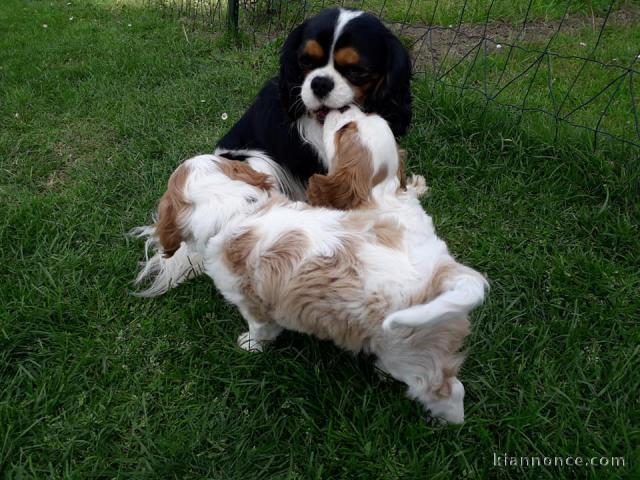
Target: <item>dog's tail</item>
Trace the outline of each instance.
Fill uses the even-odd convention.
[[[207,240],[218,233],[238,214],[254,208],[256,204],[269,198],[269,194],[274,188],[273,180],[280,171],[275,163],[267,158],[249,158],[244,163],[213,155],[200,155],[185,161],[173,172],[168,182],[167,189],[160,199],[154,225],[135,228],[129,233],[136,237],[145,239],[145,259],[134,284],[151,283],[149,287],[134,294],[145,297],[158,296],[203,272],[204,250]]]
[[[217,164],[218,158],[212,155],[202,155],[190,159],[182,163],[172,174],[169,179],[167,189],[159,201],[154,225],[135,228],[128,235],[145,239],[145,260],[141,263],[142,268],[133,284],[138,286],[145,282],[152,282],[147,288],[133,294],[142,297],[153,297],[161,295],[185,281],[198,275],[202,270],[203,259],[195,241],[193,216],[197,205],[193,202],[189,178],[198,176],[205,177],[218,171]],[[209,224],[215,220],[216,215],[210,215],[202,221],[201,229],[206,233],[211,229]]]
[[[383,322],[383,329],[390,332],[395,326],[414,327],[433,327],[447,321],[466,317],[470,311],[483,303],[488,283],[485,278],[478,272],[455,262],[442,264],[436,271],[432,279],[431,286],[436,289],[436,296],[429,302],[413,306],[393,313],[387,316]]]
[[[142,297],[154,297],[162,295],[169,290],[190,279],[199,275],[203,270],[203,255],[187,242],[183,241],[171,256],[167,256],[158,238],[155,226],[145,226],[136,228],[129,232],[131,236],[145,239],[145,260],[141,263],[142,267],[133,284],[138,286],[150,280],[152,284],[143,290],[134,292],[134,295]],[[150,257],[149,251],[154,252]]]

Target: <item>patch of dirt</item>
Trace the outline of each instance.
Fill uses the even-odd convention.
[[[458,59],[469,54],[478,47],[491,51],[508,50],[510,45],[533,44],[543,44],[551,39],[558,30],[564,34],[580,31],[586,27],[591,27],[596,34],[604,23],[604,17],[574,14],[568,15],[562,20],[545,21],[541,20],[528,21],[526,25],[500,21],[486,23],[465,23],[458,25],[405,25],[398,23],[387,24],[388,27],[402,38],[409,39],[409,46],[414,62],[414,69],[418,71],[427,68],[435,70],[445,57],[449,59]],[[640,6],[627,4],[609,15],[606,26],[619,26],[640,25]]]

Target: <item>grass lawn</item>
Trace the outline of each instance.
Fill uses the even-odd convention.
[[[571,0],[567,1],[557,0],[346,0],[343,4],[357,8],[363,8],[378,14],[382,13],[388,19],[398,21],[406,21],[441,24],[455,23],[461,20],[465,22],[483,22],[487,17],[487,12],[490,8],[492,19],[523,19],[528,9],[530,18],[540,18],[551,19],[561,17],[565,12],[598,13],[606,10],[611,0]]]
[[[529,19],[558,19],[566,13],[579,13],[597,15],[606,12],[612,0],[340,0],[336,1],[318,0],[240,0],[240,20],[249,17],[246,27],[250,29],[257,24],[283,23],[290,25],[305,15],[313,14],[324,8],[337,5],[352,8],[363,9],[383,17],[388,21],[445,24],[463,22],[482,22],[486,20],[489,9],[491,19],[499,19],[521,21],[528,11]],[[226,18],[227,0],[122,0],[127,3],[138,2],[146,2],[186,18],[205,17],[224,24]]]
[[[204,31],[192,31],[152,10],[117,1],[5,0],[0,4],[0,413],[0,478],[147,478],[286,479],[640,478],[640,239],[640,151],[620,144],[602,142],[595,154],[580,133],[566,132],[554,145],[547,131],[533,121],[519,125],[509,112],[479,106],[415,79],[415,121],[403,145],[410,153],[409,170],[425,174],[432,190],[424,204],[456,256],[487,274],[492,287],[487,304],[473,314],[467,361],[460,376],[467,388],[467,423],[460,428],[426,424],[420,405],[405,398],[403,385],[378,378],[370,362],[303,335],[286,334],[260,356],[237,349],[234,339],[245,328],[240,315],[221,298],[206,277],[193,281],[156,300],[142,300],[128,295],[143,246],[123,236],[131,227],[146,223],[170,173],[183,158],[211,150],[217,140],[245,110],[263,81],[276,71],[277,43],[237,50]],[[494,454],[625,458],[625,467],[494,467]]]

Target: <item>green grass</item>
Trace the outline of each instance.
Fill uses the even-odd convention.
[[[469,22],[483,22],[487,19],[521,22],[527,14],[529,20],[552,20],[562,18],[565,14],[602,15],[608,10],[611,0],[353,0],[328,1],[324,0],[252,0],[247,2],[240,0],[239,20],[244,29],[252,31],[272,30],[273,25],[292,27],[301,20],[325,8],[340,6],[362,9],[384,17],[387,21],[445,25]],[[222,30],[226,27],[228,0],[149,0],[148,2],[157,8],[180,17],[185,21],[198,23],[207,22],[214,25],[214,30]],[[136,4],[147,2],[147,0],[120,0],[125,3]]]
[[[425,0],[421,1],[411,0],[353,0],[344,4],[358,8],[363,8],[377,14],[381,13],[390,20],[440,24],[456,23],[460,21],[467,22],[485,22],[488,12],[491,19],[497,19],[522,21],[529,9],[529,19],[554,19],[562,17],[565,13],[597,13],[605,12],[609,5],[609,0],[510,0]]]
[[[552,131],[556,126],[552,115],[538,115],[534,110],[542,109],[578,126],[593,128],[640,145],[640,136],[634,118],[634,103],[637,110],[640,77],[627,71],[630,66],[637,69],[640,40],[640,29],[637,24],[623,25],[610,24],[604,30],[599,40],[600,28],[582,27],[568,31],[562,30],[553,38],[549,37],[533,42],[517,42],[517,47],[510,51],[510,47],[496,48],[500,41],[487,44],[487,48],[473,48],[475,43],[470,42],[466,51],[471,51],[465,60],[451,53],[439,65],[442,82],[456,88],[465,88],[465,96],[483,100],[489,96],[494,102],[530,110],[527,116],[536,117]],[[549,55],[541,55],[547,50]]]
[[[124,232],[147,221],[169,175],[181,159],[209,150],[246,108],[262,82],[276,71],[276,44],[236,51],[206,32],[183,30],[179,23],[121,1],[66,6],[66,2],[5,0],[0,6],[0,380],[0,478],[347,478],[351,479],[436,478],[638,478],[640,446],[640,373],[638,195],[640,190],[638,149],[604,142],[594,154],[579,133],[568,132],[554,145],[544,128],[517,124],[509,113],[460,100],[450,90],[432,92],[427,82],[414,82],[415,121],[402,145],[410,151],[409,169],[426,175],[433,192],[424,203],[454,254],[488,275],[492,286],[487,304],[473,314],[467,361],[461,375],[467,387],[467,423],[460,428],[428,425],[418,404],[405,399],[402,385],[379,380],[368,360],[349,355],[327,343],[289,333],[260,356],[239,351],[234,340],[245,327],[237,311],[224,303],[205,277],[151,301],[128,295],[143,245],[125,239]],[[624,456],[627,467],[494,468],[493,454],[562,456]]]
[[[283,22],[289,25],[324,8],[340,6],[362,9],[381,16],[390,21],[402,22],[446,24],[462,22],[484,22],[489,12],[492,19],[522,21],[528,12],[528,18],[550,20],[562,17],[565,13],[576,14],[600,15],[606,12],[611,0],[442,0],[343,0],[337,1],[315,0],[259,0],[250,2],[240,1],[240,21],[248,21],[248,27],[260,22],[265,24]],[[200,18],[206,18],[222,24],[226,21],[227,4],[226,0],[151,0],[157,7],[172,11],[185,18],[195,17],[197,11]],[[142,0],[124,0],[130,3]]]

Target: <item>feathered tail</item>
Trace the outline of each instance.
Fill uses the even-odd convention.
[[[466,317],[470,311],[483,303],[485,296],[485,291],[488,287],[488,282],[481,274],[472,269],[458,264],[457,271],[446,278],[442,280],[441,293],[427,303],[416,305],[393,313],[387,316],[383,323],[383,329],[390,332],[395,326],[415,327],[433,327],[447,321]]]
[[[202,254],[190,247],[188,243],[182,241],[180,246],[171,257],[166,257],[156,235],[155,226],[145,226],[136,228],[129,232],[131,236],[145,239],[145,260],[141,263],[142,267],[133,284],[138,286],[147,281],[151,281],[151,285],[141,291],[133,292],[134,295],[142,297],[154,297],[159,296],[182,283],[200,274],[203,269],[203,258]],[[153,252],[152,256],[148,257],[151,250]]]

